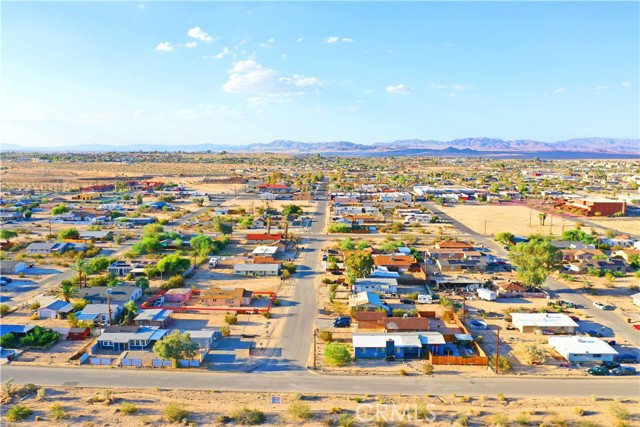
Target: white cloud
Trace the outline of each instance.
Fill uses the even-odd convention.
[[[628,82],[628,81],[627,82],[623,82],[622,81],[621,86],[626,89],[631,89],[633,86],[632,82]]]
[[[350,43],[354,41],[353,40],[352,38],[344,37],[343,39],[342,37],[342,42],[346,43]]]
[[[438,90],[442,90],[446,89],[447,90],[460,91],[472,89],[474,86],[470,84],[453,83],[449,84],[437,83],[433,83],[429,86]]]
[[[188,42],[184,44],[184,47],[189,48],[195,48],[197,46],[197,42],[193,41],[195,42]]]
[[[562,87],[560,87],[555,89],[551,91],[549,91],[544,93],[544,96],[547,96],[551,94],[558,94],[566,92],[566,88]]]
[[[385,88],[385,92],[392,94],[409,94],[411,90],[404,84],[399,84],[395,85],[390,85]]]
[[[139,4],[138,7],[138,9],[143,10],[145,7],[145,5],[143,4]]]
[[[279,56],[283,59],[285,59],[287,56],[287,54],[285,53],[283,53]]]
[[[165,52],[170,52],[175,50],[171,43],[167,42],[160,42],[155,48],[156,51]]]
[[[200,27],[196,26],[188,30],[188,33],[187,33],[190,37],[195,38],[201,41],[209,43],[214,40],[213,39],[210,35],[203,31]]]
[[[608,86],[606,85],[602,85],[595,87],[595,90],[598,91],[603,91],[608,89]]]
[[[268,92],[276,89],[277,84],[278,72],[272,69],[263,67],[252,59],[248,59],[242,61],[236,62],[232,68],[228,71],[229,75],[229,80],[223,86],[223,90],[231,93],[254,92]]]
[[[327,44],[333,44],[341,42],[345,43],[349,43],[353,42],[353,39],[348,37],[330,36],[325,38],[323,42]]]
[[[297,43],[302,43],[304,39],[301,37],[300,36],[297,40]]]
[[[243,93],[280,94],[290,91],[295,88],[307,88],[321,85],[321,80],[315,77],[308,77],[303,75],[295,74],[290,77],[282,77],[278,71],[258,64],[254,59],[248,59],[234,63],[233,67],[228,71],[229,79],[223,86],[223,90],[232,93]]]
[[[228,47],[224,47],[222,51],[212,57],[214,59],[222,59],[226,56],[230,55],[232,53]]]

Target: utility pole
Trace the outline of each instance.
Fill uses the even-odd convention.
[[[551,215],[550,224],[550,235],[553,235],[553,215]]]
[[[51,220],[49,217],[49,235],[53,234],[52,233],[51,224]]]
[[[485,217],[484,224],[484,235],[488,234],[487,233],[486,229],[487,225],[487,220]]]
[[[532,225],[532,210],[530,210],[529,225],[530,228]]]
[[[108,305],[109,321],[109,326],[112,326],[112,312],[110,302],[110,297],[112,290],[110,289],[109,288],[106,292],[108,301]]]
[[[313,340],[313,367],[314,371],[316,370],[317,358],[317,337],[318,329],[316,328],[314,329]]]
[[[497,375],[499,372],[499,365],[500,347],[499,349],[500,341],[500,331],[499,326],[497,330],[496,341],[496,347],[495,366],[495,371]]]

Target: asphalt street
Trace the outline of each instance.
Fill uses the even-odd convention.
[[[358,394],[448,395],[454,393],[461,395],[479,395],[494,396],[501,393],[508,397],[553,397],[587,397],[593,395],[600,397],[638,397],[640,393],[637,378],[631,377],[612,378],[608,377],[596,377],[569,379],[537,378],[504,376],[480,378],[470,378],[457,375],[443,375],[407,377],[318,375],[307,371],[268,373],[264,372],[242,373],[213,373],[209,371],[180,370],[180,372],[165,370],[114,369],[94,368],[37,367],[3,365],[1,371],[3,383],[11,379],[17,384],[33,383],[44,386],[115,388],[205,390],[267,392],[333,393]]]

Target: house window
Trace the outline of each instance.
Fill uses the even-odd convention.
[[[102,344],[103,346],[108,347],[113,347],[113,342],[111,341],[103,341]]]
[[[595,358],[601,358],[601,354],[592,354],[592,357]]]

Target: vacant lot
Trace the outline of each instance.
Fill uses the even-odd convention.
[[[537,211],[524,206],[504,205],[468,205],[461,204],[453,206],[443,207],[442,211],[456,220],[461,222],[476,232],[496,235],[498,233],[508,231],[518,236],[524,237],[533,233],[539,233],[545,235],[553,234],[557,235],[561,234],[564,225],[564,230],[575,228],[576,224],[574,220],[555,217],[551,221],[551,216],[547,217],[544,228],[540,223]]]
[[[205,426],[221,425],[240,408],[245,407],[262,411],[266,418],[263,425],[349,425],[356,426],[379,425],[418,425],[441,426],[464,425],[527,425],[584,426],[638,425],[638,399],[628,399],[621,401],[594,398],[580,399],[516,399],[498,396],[459,396],[425,397],[396,395],[390,396],[308,395],[280,394],[282,404],[271,404],[272,393],[248,393],[205,391],[139,390],[117,390],[110,394],[110,404],[104,401],[105,394],[103,390],[75,388],[47,388],[43,400],[37,401],[34,393],[21,400],[20,404],[29,407],[33,412],[22,424],[29,425],[65,426],[69,425],[90,427],[112,425],[149,426],[162,426],[179,425],[162,415],[169,404],[180,404],[187,412],[183,414],[192,425]],[[393,423],[378,423],[372,418],[376,405],[395,405],[400,411],[407,406],[412,417],[417,411],[423,419],[412,418],[400,420],[398,415]],[[309,410],[310,418],[304,421],[296,417],[290,409],[294,404]],[[54,419],[49,408],[54,403],[62,405],[61,419]],[[15,397],[2,407],[3,418],[8,410],[18,402],[19,398]],[[136,412],[125,415],[126,403],[134,405],[130,410]],[[626,419],[625,424],[617,424],[617,419]],[[36,415],[42,420],[34,424]],[[240,425],[230,421],[229,425]]]

